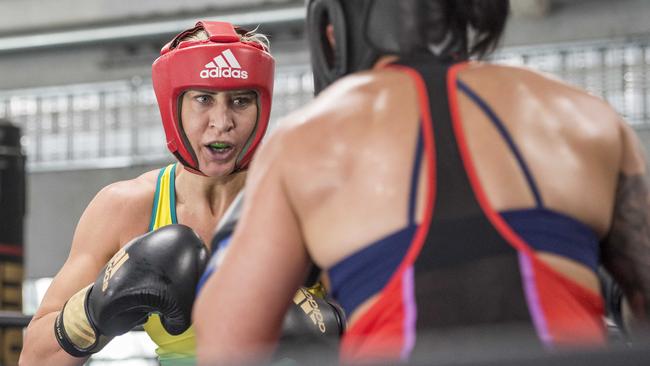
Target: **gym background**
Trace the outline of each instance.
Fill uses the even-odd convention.
[[[28,315],[34,312],[52,277],[66,258],[76,223],[86,205],[100,188],[111,182],[136,176],[173,160],[165,148],[164,136],[151,84],[150,68],[164,42],[199,19],[221,20],[252,28],[257,27],[270,38],[277,68],[271,128],[281,115],[311,100],[313,88],[304,31],[304,0],[109,0],[0,0],[0,209],[4,224],[0,244],[10,247],[23,247],[22,252],[0,253],[1,310],[20,310],[20,280],[22,276],[22,311]],[[493,57],[496,61],[516,65],[525,65],[556,76],[608,100],[641,136],[646,150],[650,148],[650,0],[511,0],[512,14],[500,49]],[[140,332],[132,332],[90,359],[89,364],[155,365],[152,343]],[[11,364],[20,347],[4,329],[0,334],[0,364]]]

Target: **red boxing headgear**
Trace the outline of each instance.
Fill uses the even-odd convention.
[[[258,116],[255,128],[236,162],[235,171],[245,169],[266,132],[270,115],[274,78],[274,60],[261,43],[242,41],[232,24],[224,22],[199,21],[195,27],[179,34],[161,50],[161,56],[153,63],[152,72],[153,87],[157,98],[167,142],[168,148],[184,166],[193,172],[201,174],[196,156],[183,130],[180,119],[179,99],[187,89],[247,90],[256,90],[258,101]],[[194,40],[180,41],[185,36],[193,33],[200,29],[204,29],[208,35],[208,40]]]

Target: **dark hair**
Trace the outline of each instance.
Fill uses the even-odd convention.
[[[473,56],[481,58],[493,51],[496,47],[504,30],[509,11],[509,0],[415,0],[411,1],[404,1],[402,6],[413,7],[407,10],[412,16],[413,26],[420,36],[417,41],[422,46],[445,43],[446,47],[443,52],[456,58],[465,59]]]

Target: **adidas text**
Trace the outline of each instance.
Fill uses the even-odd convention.
[[[247,79],[248,75],[247,71],[235,69],[225,68],[216,68],[214,69],[205,69],[200,72],[200,77],[204,79],[211,78],[228,78],[243,79]]]
[[[318,304],[311,293],[301,287],[294,296],[293,302],[301,308],[306,315],[310,318],[314,325],[316,325],[321,333],[326,333],[326,328],[323,316],[319,308]]]

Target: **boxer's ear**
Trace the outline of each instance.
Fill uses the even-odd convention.
[[[332,49],[334,49],[336,45],[336,40],[335,36],[334,29],[333,25],[331,23],[326,26],[326,37]]]

